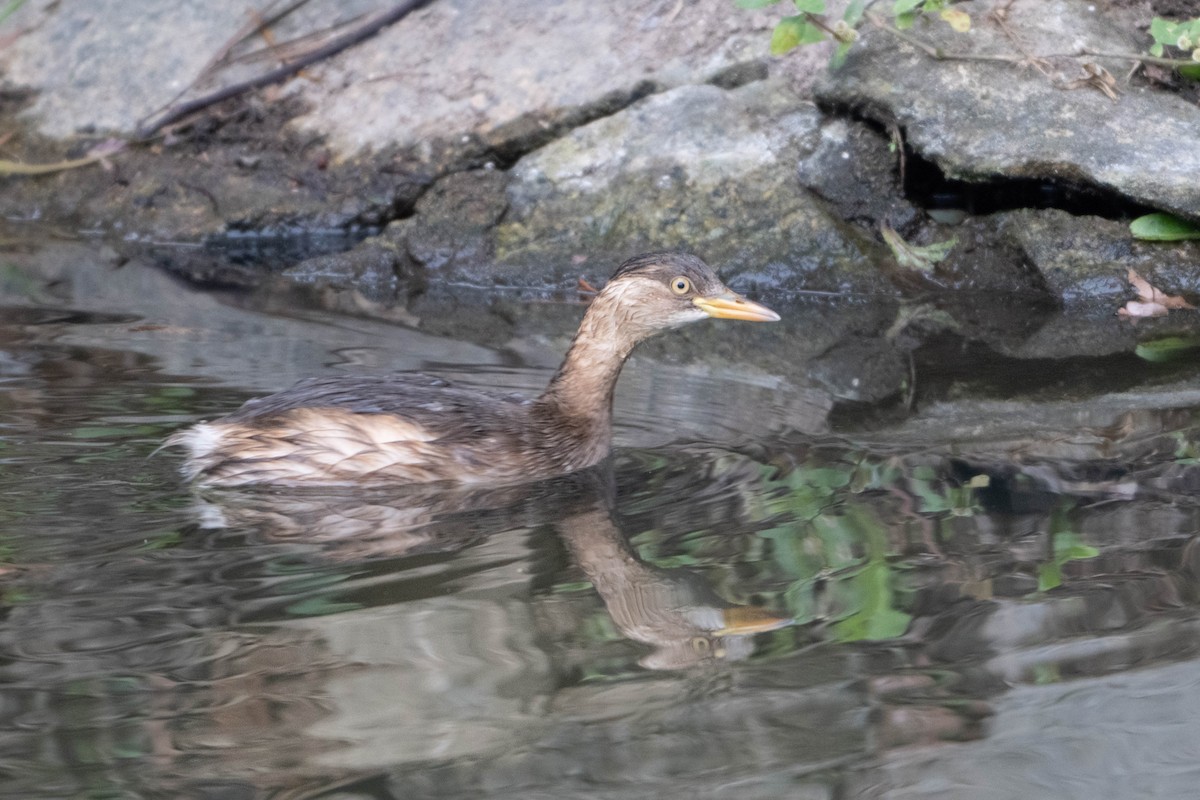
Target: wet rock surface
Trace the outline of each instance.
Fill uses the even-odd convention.
[[[939,62],[886,32],[868,29],[842,69],[827,76],[816,88],[817,100],[829,106],[853,110],[882,123],[899,125],[909,146],[953,177],[969,181],[1024,178],[1098,187],[1137,202],[1200,220],[1200,187],[1190,178],[1200,166],[1200,109],[1181,97],[1142,85],[1122,84],[1116,102],[1094,87],[1072,83],[1085,76],[1081,64],[1092,63],[1117,76],[1128,72],[1129,61],[1102,57],[1048,60],[1046,73],[1021,64],[1012,42],[1033,54],[1070,52],[1139,53],[1148,45],[1136,32],[1113,24],[1101,4],[1063,0],[1028,5],[979,0],[960,5],[977,22],[968,36],[957,35],[946,25],[920,25],[914,32],[945,53],[1013,56],[1013,63],[949,59]],[[986,24],[987,15],[1009,5],[1006,17],[1012,40],[998,24]]]
[[[792,177],[796,164],[812,147],[819,118],[816,111],[780,82],[756,82],[729,92],[713,86],[687,87],[656,95],[613,116],[584,127],[521,160],[511,171],[508,214],[495,231],[498,263],[520,266],[563,260],[563,255],[616,264],[628,253],[654,249],[690,249],[725,267],[727,277],[761,278],[761,271],[785,264],[796,279],[778,282],[778,288],[885,289],[870,261],[874,244],[826,212]]]

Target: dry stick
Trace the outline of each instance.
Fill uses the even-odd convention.
[[[1200,66],[1200,62],[1190,58],[1177,59],[1157,57],[1146,55],[1123,53],[1111,53],[1085,50],[1070,57],[1085,57],[1107,58],[1134,61],[1146,64],[1176,68],[1187,66]]]
[[[997,24],[1013,46],[1024,56],[1025,60],[1041,73],[1045,77],[1049,77],[1049,69],[1046,61],[1031,53],[1022,45],[1019,39],[1007,22],[1007,14],[1014,0],[1009,0],[1008,4],[1002,8],[998,8],[989,17]]]
[[[876,15],[868,13],[864,16],[876,27],[886,31],[901,40],[920,50],[930,57],[936,60],[959,60],[1013,63],[1018,63],[1022,60],[1013,56],[948,53],[890,25]]]
[[[281,0],[273,0],[260,12],[256,11],[249,20],[245,23],[226,41],[200,70],[197,76],[168,101],[139,120],[139,125],[143,124],[146,119],[162,112],[170,107],[212,73],[215,67],[222,62],[239,43],[261,31],[268,25],[276,22],[308,2],[310,0],[297,0],[281,11],[273,14],[272,10]]]
[[[143,127],[136,132],[137,139],[148,139],[163,128],[214,104],[252,90],[284,80],[307,66],[334,55],[373,36],[383,29],[398,21],[412,12],[428,4],[432,0],[405,0],[386,12],[293,62],[269,71],[257,77],[236,83],[202,97],[177,106],[152,123]]]
[[[107,157],[107,155],[98,155],[46,164],[31,164],[0,160],[0,176],[11,175],[36,176],[74,169],[96,163]]]
[[[232,50],[240,43],[263,32],[270,27],[307,4],[311,0],[295,0],[281,9],[274,10],[281,0],[272,0],[267,6],[260,11],[252,11],[250,18],[235,34],[210,60],[202,70],[198,79],[202,78],[217,66],[227,60]]]
[[[272,0],[264,10],[252,12],[252,16],[236,40],[221,50],[206,69],[214,69],[218,64],[227,66],[232,60],[230,54],[236,45],[257,35],[267,38],[270,27],[274,25],[307,4],[310,0],[294,0],[288,5],[278,10],[272,10],[281,0]]]
[[[947,60],[995,62],[1015,64],[1023,63],[1026,59],[1008,55],[988,55],[961,53],[949,53],[890,25],[876,15],[868,13],[864,16],[875,26],[918,49],[933,59],[941,61]],[[1175,68],[1187,66],[1196,66],[1200,63],[1192,59],[1172,59],[1132,53],[1113,53],[1085,50],[1081,52],[1043,55],[1034,57],[1039,59],[1062,58],[1077,59],[1087,57],[1120,59]]]
[[[314,42],[327,41],[341,31],[357,24],[368,15],[360,14],[345,21],[280,42],[271,44],[225,59],[224,66],[239,64],[244,65],[266,60],[286,61],[291,58],[303,56]]]

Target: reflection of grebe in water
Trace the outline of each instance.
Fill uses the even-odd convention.
[[[655,648],[639,662],[648,669],[681,669],[707,661],[744,659],[754,652],[753,634],[778,629],[791,623],[790,619],[779,617],[755,606],[736,606],[720,601],[699,576],[680,570],[656,569],[637,559],[606,508],[596,506],[565,517],[556,528],[578,565],[590,580],[619,630],[628,638]]]
[[[485,393],[419,374],[312,379],[281,393],[250,401],[231,415],[181,431],[167,441],[189,450],[183,472],[204,486],[390,485],[444,481],[493,484],[525,481],[579,470],[604,460],[610,449],[613,391],[622,365],[638,342],[662,331],[708,317],[758,321],[777,321],[779,315],[730,291],[707,265],[692,255],[661,253],[635,257],[623,264],[592,301],[563,363],[542,394],[534,400]]]
[[[654,649],[639,660],[649,669],[681,669],[705,662],[741,659],[753,654],[753,634],[780,628],[791,621],[755,607],[734,605],[719,599],[699,575],[683,570],[658,569],[638,560],[610,512],[611,474],[601,467],[543,482],[501,487],[410,487],[401,493],[363,490],[338,494],[297,491],[282,493],[216,492],[197,509],[204,528],[236,527],[263,541],[318,547],[324,560],[351,561],[456,552],[505,531],[552,526],[575,562],[592,584],[622,635]]]

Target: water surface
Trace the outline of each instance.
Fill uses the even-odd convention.
[[[802,352],[829,308],[794,307],[786,325],[722,340],[719,327],[666,339],[629,365],[618,395],[617,455],[605,469],[525,487],[473,492],[192,492],[177,479],[177,454],[150,455],[172,430],[310,374],[419,368],[480,385],[534,391],[548,378],[580,309],[511,302],[547,325],[488,343],[440,337],[406,325],[334,315],[253,295],[197,293],[136,260],[119,265],[101,245],[62,243],[0,253],[0,796],[16,798],[413,798],[417,797],[1060,798],[1190,797],[1200,775],[1191,744],[1200,736],[1200,542],[1200,400],[1193,365],[1156,368],[1104,383],[1113,360],[1056,365],[1087,380],[1053,392],[1044,371],[1009,361],[950,363],[928,385],[964,386],[882,419],[851,410],[769,358]],[[884,313],[854,303],[836,313]]]

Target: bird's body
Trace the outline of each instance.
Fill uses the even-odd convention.
[[[779,316],[730,292],[701,260],[680,253],[642,255],[625,263],[593,301],[560,368],[543,393],[534,400],[480,391],[421,374],[310,379],[282,392],[249,402],[228,416],[181,431],[167,441],[189,450],[184,473],[204,486],[271,485],[275,486],[401,484],[452,481],[462,483],[511,483],[573,472],[604,460],[611,441],[613,392],[621,367],[636,343],[654,333],[708,316],[764,321],[776,320]]]

